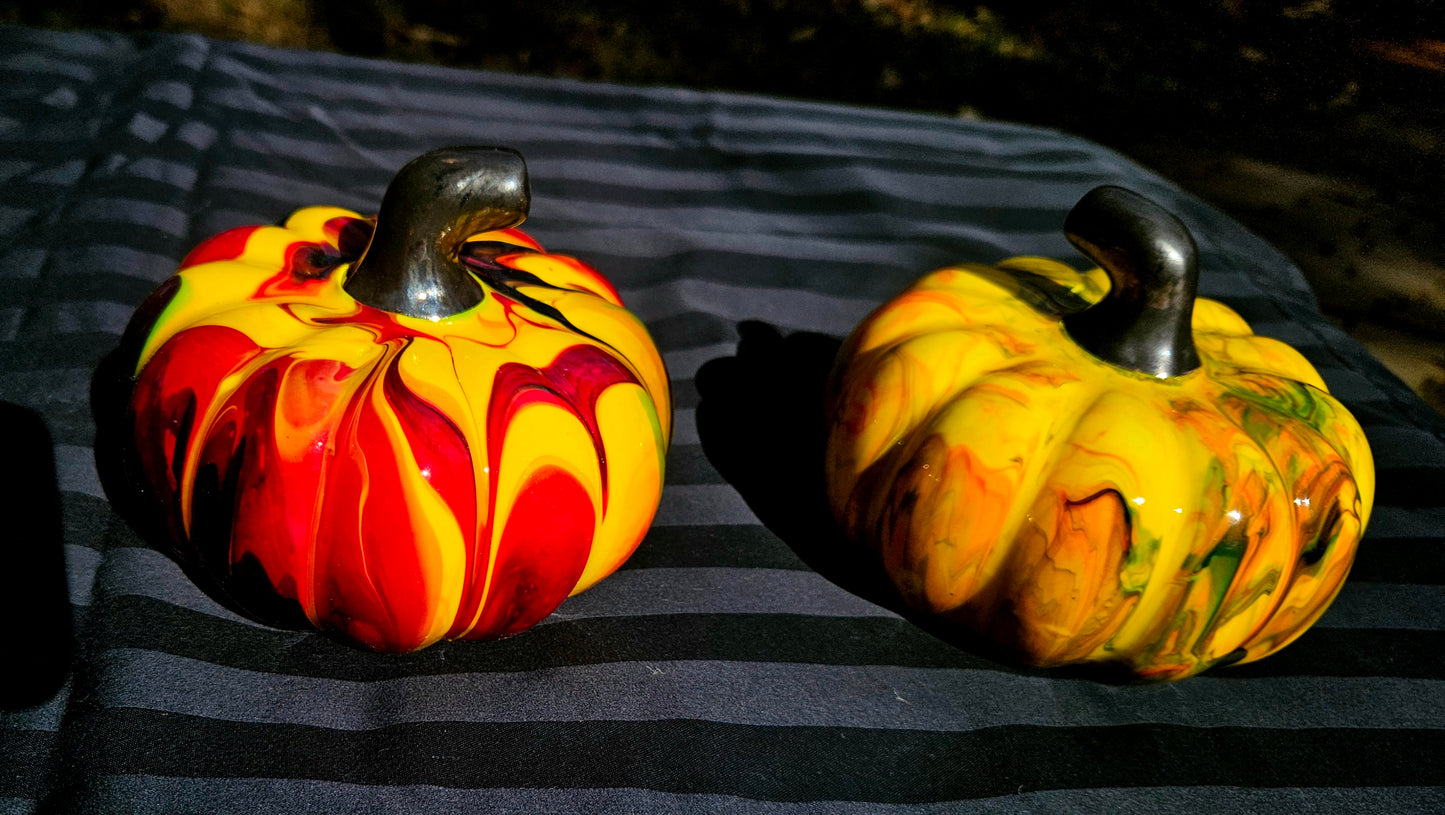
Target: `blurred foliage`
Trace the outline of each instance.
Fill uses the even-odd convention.
[[[1247,139],[1253,149],[1295,153],[1302,145],[1254,132],[1275,122],[1294,132],[1381,110],[1410,114],[1420,101],[1438,97],[1445,60],[1445,4],[1430,0],[1297,0],[1116,0],[1087,4],[1057,0],[994,0],[987,4],[938,0],[699,0],[679,5],[627,0],[556,0],[544,3],[503,0],[52,0],[44,5],[24,0],[0,0],[0,21],[65,28],[99,27],[123,30],[184,30],[292,47],[325,48],[363,55],[563,76],[746,91],[952,113],[969,112],[1065,128],[1119,146],[1164,132],[1200,139]]]

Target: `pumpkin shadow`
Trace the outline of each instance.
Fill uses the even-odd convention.
[[[823,474],[826,427],[823,411],[824,388],[841,340],[822,334],[801,331],[784,337],[775,327],[759,321],[740,322],[737,356],[712,359],[700,368],[694,380],[701,399],[695,413],[700,446],[711,464],[739,493],[760,521],[792,549],[802,562],[831,582],[861,598],[902,613],[902,602],[875,562],[873,554],[846,537],[831,517]]]
[[[804,564],[845,591],[894,612],[942,642],[998,664],[1003,669],[1017,674],[1063,679],[1085,679],[1111,685],[1140,684],[1140,679],[1119,665],[1097,664],[1044,669],[1024,666],[1006,648],[962,626],[909,608],[892,584],[874,552],[848,538],[833,518],[825,490],[824,461],[828,428],[824,408],[825,387],[842,340],[810,331],[783,335],[775,326],[759,321],[739,322],[737,355],[710,360],[700,368],[694,382],[701,398],[696,410],[696,426],[703,451],[711,464],[738,492],[763,525],[780,538]]]
[[[121,341],[98,365],[91,379],[91,409],[96,428],[95,447],[96,471],[111,508],[144,542],[176,563],[192,583],[219,605],[236,614],[272,627],[308,631],[311,627],[298,603],[276,596],[261,566],[252,559],[239,563],[230,574],[216,575],[180,556],[174,544],[162,503],[147,487],[135,448],[133,418],[129,405],[134,381],[132,377],[139,356],[141,339],[149,331],[136,329],[145,316],[139,313]]]
[[[10,579],[0,595],[0,613],[12,623],[7,629],[5,648],[8,659],[7,680],[0,692],[0,710],[19,710],[43,704],[58,694],[69,674],[74,638],[64,547],[64,530],[61,497],[51,435],[42,417],[32,409],[0,401],[0,426],[7,455],[4,480],[0,485],[0,516],[7,525],[0,544]]]

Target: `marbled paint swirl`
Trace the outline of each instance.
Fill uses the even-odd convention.
[[[996,267],[964,266],[932,273],[874,312],[845,342],[830,386],[829,497],[848,534],[877,548],[884,567],[908,603],[993,639],[1021,662],[1042,667],[1109,661],[1150,679],[1177,679],[1221,663],[1256,660],[1290,643],[1322,614],[1346,578],[1372,506],[1373,461],[1361,430],[1304,358],[1281,342],[1255,335],[1237,314],[1215,301],[1198,299],[1192,325],[1203,366],[1183,376],[1161,380],[1109,365],[1077,347],[1062,329],[1061,316],[1097,300],[1108,283],[1099,270],[1081,274],[1053,261],[1021,258]]]
[[[661,358],[642,324],[623,308],[614,288],[593,269],[571,258],[547,254],[523,232],[510,228],[473,237],[490,250],[467,260],[488,293],[479,306],[436,322],[389,313],[355,302],[341,284],[370,235],[370,222],[342,209],[308,208],[293,215],[284,226],[236,229],[200,245],[141,310],[153,319],[138,363],[132,403],[139,464],[151,491],[164,508],[181,559],[210,575],[241,604],[256,604],[255,585],[298,607],[315,626],[374,649],[409,652],[444,638],[487,639],[521,632],[618,567],[641,541],[659,502],[671,421],[669,383]]]

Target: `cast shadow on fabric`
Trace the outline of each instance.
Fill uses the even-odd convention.
[[[41,416],[31,409],[0,401],[0,428],[4,429],[8,458],[5,482],[0,488],[0,507],[6,526],[3,538],[9,584],[0,595],[4,618],[10,622],[7,632],[8,680],[0,691],[0,710],[19,710],[43,704],[56,696],[69,674],[73,643],[72,620],[65,561],[62,504],[51,436]]]
[[[846,538],[831,519],[822,472],[826,428],[822,414],[823,393],[832,361],[841,343],[840,339],[807,331],[784,336],[770,324],[747,320],[737,326],[739,337],[737,356],[713,359],[701,366],[694,382],[701,398],[695,413],[699,439],[710,464],[738,491],[761,522],[788,545],[804,564],[835,584],[860,597],[894,610],[901,608],[890,585],[872,565],[872,555]]]
[[[701,398],[695,414],[699,440],[710,463],[740,494],[761,523],[782,540],[805,565],[844,590],[914,621],[936,636],[976,651],[983,644],[960,640],[953,633],[940,631],[907,609],[878,564],[874,553],[847,538],[833,519],[827,502],[823,465],[827,429],[822,409],[827,378],[842,340],[814,332],[797,332],[784,336],[776,327],[759,321],[745,321],[737,325],[739,339],[736,356],[710,360],[701,367],[694,382]]]
[[[811,332],[797,332],[784,336],[776,327],[756,320],[739,323],[737,356],[712,359],[703,365],[694,380],[701,399],[695,413],[699,440],[710,463],[740,494],[761,523],[787,544],[803,563],[837,586],[861,598],[895,612],[944,643],[998,663],[1002,669],[1030,675],[1085,678],[1110,684],[1131,683],[1133,676],[1107,665],[1076,668],[1034,669],[1009,667],[997,646],[956,626],[950,626],[907,608],[888,579],[873,552],[847,538],[834,521],[827,501],[823,467],[827,429],[823,406],[826,383],[841,339]]]

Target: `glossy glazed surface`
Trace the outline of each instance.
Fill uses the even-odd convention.
[[[1147,678],[1179,679],[1218,663],[1256,660],[1290,643],[1320,616],[1342,586],[1370,512],[1374,487],[1373,462],[1361,430],[1303,357],[1283,343],[1254,335],[1242,318],[1220,303],[1198,299],[1192,326],[1202,368],[1180,376],[1160,379],[1105,363],[1079,348],[1065,333],[1060,319],[1099,300],[1110,284],[1099,269],[1084,274],[1047,259],[1017,259],[996,267],[964,266],[931,273],[866,319],[844,345],[829,389],[828,491],[835,513],[849,534],[876,547],[893,582],[911,605],[973,629],[1031,665],[1116,662]]]
[[[235,229],[200,245],[140,311],[152,323],[140,356],[133,399],[137,452],[149,487],[164,507],[181,558],[213,576],[244,605],[259,589],[295,603],[313,624],[374,649],[406,652],[445,638],[495,638],[522,631],[620,566],[650,525],[660,495],[671,422],[669,384],[661,358],[642,324],[623,308],[611,284],[575,259],[547,254],[521,230],[505,229],[474,236],[462,258],[487,291],[481,304],[437,322],[391,313],[358,303],[340,285],[372,233],[372,222],[346,210],[318,207],[297,211],[284,226]]]

